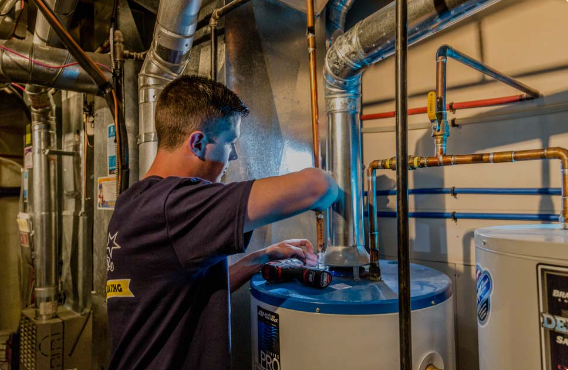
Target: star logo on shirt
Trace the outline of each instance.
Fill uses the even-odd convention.
[[[107,250],[111,259],[112,259],[112,256],[113,250],[117,249],[121,249],[121,247],[116,243],[116,239],[118,234],[118,230],[114,235],[108,234],[107,245]],[[112,247],[111,244],[111,240],[112,242]]]

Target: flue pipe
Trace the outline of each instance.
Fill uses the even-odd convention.
[[[432,128],[432,135],[435,140],[435,151],[436,155],[445,155],[447,139],[449,136],[449,125],[447,119],[446,95],[447,87],[446,83],[447,79],[447,59],[451,58],[467,66],[523,92],[533,99],[540,97],[541,93],[537,90],[528,86],[505,74],[455,49],[448,45],[443,45],[437,50],[436,57],[436,119],[433,123]]]
[[[333,266],[359,266],[369,263],[369,256],[364,247],[362,183],[363,177],[361,155],[361,124],[360,120],[361,76],[366,67],[393,54],[396,25],[395,18],[395,3],[393,2],[357,24],[344,34],[339,36],[327,52],[325,63],[324,79],[326,99],[326,110],[328,118],[327,168],[335,177],[342,191],[336,203],[330,208],[328,218],[328,243],[321,262]],[[445,0],[442,7],[438,0],[408,0],[408,36],[410,45],[498,1],[499,0]]]
[[[30,100],[31,104],[33,156],[33,175],[31,193],[33,213],[33,220],[35,252],[34,264],[35,270],[35,292],[36,316],[41,319],[48,319],[54,317],[57,312],[57,283],[58,279],[57,264],[58,259],[56,201],[56,167],[55,156],[48,155],[48,150],[56,148],[56,136],[54,106],[51,95],[44,90],[45,88],[34,85],[27,85],[26,93]]]
[[[201,5],[201,0],[184,0],[175,2],[165,1],[160,1],[158,13],[152,44],[146,57],[138,78],[139,92],[139,134],[138,140],[139,150],[139,171],[140,177],[144,176],[156,155],[158,146],[155,128],[155,107],[159,94],[166,84],[172,81],[182,73],[188,61],[197,24],[198,16]]]
[[[34,38],[33,40],[34,44],[51,46],[54,47],[63,47],[63,44],[58,37],[56,33],[42,14],[38,11],[34,33]],[[67,28],[71,21],[72,17],[77,5],[78,0],[46,0],[46,2],[62,24]]]
[[[219,24],[221,18],[230,12],[236,9],[251,0],[233,0],[233,1],[219,8],[214,9],[209,19],[210,39],[210,59],[211,63],[210,74],[210,78],[215,81],[217,81],[217,60],[218,44],[217,39],[219,35],[217,28]]]
[[[32,120],[33,144],[33,156],[34,164],[33,168],[32,193],[35,251],[35,275],[36,317],[43,319],[53,318],[57,312],[57,290],[58,274],[57,270],[58,256],[58,239],[59,227],[56,216],[57,208],[57,183],[56,179],[57,167],[56,157],[47,153],[57,148],[55,121],[55,106],[48,88],[28,83],[25,94],[29,97]],[[43,15],[39,12],[35,26],[33,44],[40,46],[59,46],[61,43]],[[62,22],[69,23],[76,6],[78,0],[48,0],[50,7]]]
[[[333,43],[334,43],[338,36],[342,35],[344,32],[346,17],[353,4],[356,0],[333,0],[328,3],[326,7],[327,11],[327,20],[326,24],[327,38],[326,45],[328,49]]]
[[[24,58],[0,48],[0,83],[9,82],[38,85],[40,86],[91,94],[100,94],[98,87],[87,73],[77,64],[71,65],[64,68],[49,68],[33,63],[30,59],[48,66],[61,66],[76,62],[68,50],[44,46],[13,39],[11,40],[0,40],[0,44],[24,56]],[[95,62],[105,66],[110,66],[109,54],[87,53]],[[109,71],[102,69],[109,80],[111,76]]]
[[[4,20],[9,14],[16,4],[17,0],[7,0],[5,1],[0,3],[0,25],[2,24]]]

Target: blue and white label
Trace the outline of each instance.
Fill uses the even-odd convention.
[[[486,270],[478,264],[476,265],[477,299],[477,317],[479,325],[483,327],[488,323],[490,317],[491,309],[491,297],[493,290],[493,282],[491,274],[489,270]]]
[[[114,174],[116,171],[117,162],[116,153],[116,143],[115,139],[116,137],[116,133],[114,124],[110,124],[107,128],[107,144],[108,170],[108,174]]]

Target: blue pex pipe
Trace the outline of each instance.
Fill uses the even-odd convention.
[[[561,188],[420,188],[416,189],[409,189],[409,195],[432,194],[450,194],[454,195],[461,194],[499,195],[561,195]],[[383,196],[396,195],[396,190],[378,190],[376,193],[377,196]]]
[[[452,219],[456,220],[461,219],[499,220],[531,221],[548,221],[557,222],[559,216],[556,214],[527,214],[505,213],[472,213],[450,212],[410,212],[408,217],[415,218],[446,219]],[[396,218],[396,212],[377,212],[377,217],[390,218]]]

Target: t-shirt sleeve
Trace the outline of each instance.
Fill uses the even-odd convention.
[[[231,183],[226,185],[218,183],[206,183],[189,179],[184,179],[171,191],[166,200],[164,210],[170,241],[183,267],[203,267],[212,265],[228,255],[244,252],[247,245],[250,240],[251,232],[244,234],[244,223],[248,200],[253,181]]]

